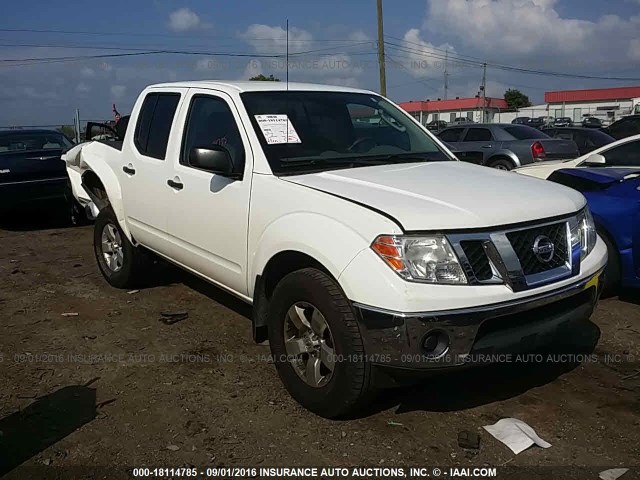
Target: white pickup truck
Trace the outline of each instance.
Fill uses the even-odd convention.
[[[254,339],[261,342],[268,340],[277,370],[288,391],[301,405],[322,416],[339,417],[357,408],[375,387],[392,385],[407,373],[456,368],[495,358],[496,353],[532,350],[588,320],[597,301],[607,254],[581,194],[554,183],[459,162],[446,146],[392,102],[372,92],[340,87],[292,83],[199,81],[156,85],[146,88],[136,102],[122,141],[94,141],[77,146],[65,156],[76,191],[85,190],[99,211],[95,224],[94,247],[99,268],[110,285],[126,289],[143,279],[149,250],[252,304]]]

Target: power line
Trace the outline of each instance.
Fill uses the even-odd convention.
[[[449,55],[453,55],[457,57],[470,59],[479,61],[481,63],[485,61],[485,59],[468,55],[457,53],[453,53],[448,50],[435,47],[428,47],[423,44],[418,43],[407,40],[406,39],[392,36],[386,36],[389,38],[396,40],[401,41],[408,44],[418,46],[422,48],[428,48],[432,50],[442,52]]]
[[[388,54],[387,53],[386,57],[406,71],[411,75],[413,75],[413,72],[401,62],[395,59],[396,58],[392,56]],[[430,83],[430,81],[423,79],[417,79],[415,82],[419,82],[424,84],[425,85],[435,89]]]
[[[44,57],[13,59],[0,59],[0,63],[9,66],[18,66],[65,62],[92,59],[112,58],[138,56],[166,54],[206,56],[219,57],[254,58],[282,58],[286,56],[282,54],[235,53],[223,52],[197,51],[169,50],[138,51],[134,48],[130,49],[115,47],[106,47],[106,49],[125,50],[134,50],[134,52],[128,53],[84,55],[53,57]],[[345,46],[331,47],[300,52],[290,54],[290,57],[294,57],[313,54],[341,48],[348,48],[370,42],[361,42],[357,44]],[[356,52],[349,55],[366,55],[371,54],[370,52]],[[334,56],[342,52],[333,52]],[[65,48],[75,48],[69,46]]]
[[[601,80],[616,81],[633,82],[640,81],[640,78],[626,77],[601,76],[574,74],[560,72],[537,70],[486,62],[487,66],[496,69],[534,75],[567,78],[594,80]],[[441,60],[445,57],[436,53],[430,53],[395,44],[390,42],[386,42],[388,45],[405,52],[411,53],[431,58],[436,58]],[[478,62],[461,59],[449,60],[462,64],[472,65],[480,67],[485,64],[482,62]]]
[[[26,43],[0,43],[0,47],[19,47],[42,48],[82,49],[103,50],[137,51],[162,51],[173,52],[177,50],[161,47],[140,46],[136,47],[109,46],[95,45],[80,45],[58,44]],[[333,50],[343,48],[351,48],[364,45],[370,45],[372,42],[364,41],[355,43],[321,48],[299,53],[308,53]]]
[[[159,37],[177,39],[198,38],[196,39],[209,38],[215,38],[236,39],[237,37],[230,36],[214,35],[204,33],[197,35],[172,34],[111,31],[107,32],[103,31],[81,31],[67,30],[45,29],[18,29],[0,28],[0,32],[15,33],[47,33],[71,35],[111,36],[118,36],[122,37],[126,36],[137,37]],[[311,43],[316,42],[350,42],[357,43],[362,40],[344,39],[333,38],[331,39],[321,39],[290,39],[289,42]],[[251,37],[241,37],[245,40],[266,41],[278,40],[271,37],[263,38]]]
[[[434,58],[438,60],[446,60],[450,63],[454,63],[466,65],[482,67],[483,63],[474,61],[461,59],[457,58],[453,58],[449,55],[436,53],[437,52],[427,52],[413,48],[400,45],[390,42],[385,42],[389,47],[404,53],[408,53],[413,54],[427,58]]]

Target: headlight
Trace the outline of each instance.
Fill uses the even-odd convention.
[[[597,239],[597,234],[594,221],[588,207],[586,207],[577,215],[577,225],[571,230],[571,241],[572,247],[580,244],[581,255],[581,259],[583,259],[594,249]]]
[[[420,236],[397,236],[383,235],[376,238],[371,247],[396,273],[406,280],[442,284],[464,284],[468,283],[465,275],[454,252],[446,238],[442,235]]]

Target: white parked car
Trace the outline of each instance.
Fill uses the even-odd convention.
[[[587,321],[597,301],[601,275],[606,263],[606,246],[596,233],[583,195],[566,187],[459,162],[440,141],[393,103],[373,92],[320,85],[265,82],[222,82],[205,81],[155,85],[143,90],[133,109],[130,122],[122,143],[96,142],[85,144],[66,156],[69,170],[76,172],[100,212],[95,223],[94,250],[101,273],[114,287],[131,288],[142,279],[150,250],[253,305],[253,330],[256,341],[268,340],[277,370],[289,393],[307,409],[327,417],[339,417],[359,407],[374,386],[393,384],[394,373],[458,367],[487,359],[490,353],[533,349],[557,335],[570,336],[568,326]],[[379,123],[357,122],[361,117],[379,117]]]
[[[640,135],[635,135],[606,145],[587,154],[576,159],[561,161],[550,161],[533,165],[526,166],[514,169],[513,171],[521,174],[539,178],[546,179],[555,171],[566,168],[585,167],[636,167],[640,166]]]

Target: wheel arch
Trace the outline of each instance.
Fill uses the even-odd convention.
[[[82,186],[98,209],[101,210],[107,206],[111,206],[123,231],[129,240],[133,241],[131,234],[125,222],[124,208],[121,189],[117,178],[111,168],[103,163],[95,162],[90,162],[84,161],[86,168],[81,177],[82,181]]]
[[[306,268],[315,268],[325,273],[338,283],[337,279],[325,265],[313,256],[300,250],[288,249],[274,254],[267,262],[263,269],[255,278],[253,300],[253,313],[252,320],[254,341],[260,343],[268,339],[268,321],[267,314],[271,297],[276,286],[287,274]]]
[[[489,157],[486,162],[486,165],[489,166],[494,162],[498,160],[506,160],[512,162],[515,168],[522,166],[520,161],[518,157],[512,152],[504,150],[496,152]]]

